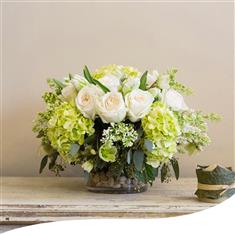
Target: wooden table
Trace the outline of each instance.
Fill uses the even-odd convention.
[[[199,202],[194,195],[196,187],[196,179],[188,178],[183,178],[178,181],[172,180],[172,182],[163,184],[155,182],[154,186],[149,188],[148,192],[137,194],[99,194],[88,192],[85,187],[85,183],[82,178],[62,177],[3,177],[2,181],[1,225],[22,225],[33,224],[43,222],[73,219],[90,218],[105,218],[110,217],[117,218],[158,218],[182,215],[200,211],[209,208],[215,204]]]

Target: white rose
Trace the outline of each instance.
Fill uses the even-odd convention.
[[[79,92],[77,96],[75,101],[77,107],[86,118],[89,118],[94,119],[95,117],[95,100],[98,98],[96,97],[102,94],[102,92],[96,86],[92,85],[88,85],[88,86],[83,87]]]
[[[159,75],[157,82],[159,88],[164,89],[166,90],[170,88],[169,83],[169,75],[165,75],[167,74],[160,76]]]
[[[103,77],[98,80],[100,82],[105,86],[111,91],[118,91],[120,84],[120,79],[117,77],[113,75],[108,75],[104,77]]]
[[[140,89],[136,89],[129,93],[125,96],[125,101],[128,111],[127,110],[129,119],[133,122],[135,122],[139,120],[149,113],[151,105],[154,100],[154,98],[151,93],[147,92],[149,91],[144,91]]]
[[[138,89],[140,85],[140,78],[138,77],[134,77],[136,78],[130,78],[126,79],[123,83],[122,90],[124,94],[126,94],[131,91],[135,89]]]
[[[121,93],[112,91],[107,93],[98,99],[97,99],[96,103],[96,107],[97,113],[100,117],[104,123],[109,123],[113,122],[117,123],[122,121],[125,118],[126,114],[126,109],[124,101]]]
[[[65,101],[69,102],[73,100],[74,100],[75,96],[76,98],[77,92],[77,91],[73,84],[69,83],[67,86],[62,89],[61,93]]]
[[[149,72],[147,75],[147,81],[146,82],[147,88],[150,88],[157,79],[159,75],[158,71],[156,70],[154,70],[151,75]]]
[[[184,99],[182,95],[178,92],[172,89],[169,90],[165,93],[164,100],[165,103],[174,110],[176,111],[179,110],[187,110],[188,108],[184,101]]]
[[[71,81],[76,88],[77,90],[81,90],[81,89],[89,84],[89,82],[85,79],[86,78],[80,75],[76,74],[75,74],[72,80]]]

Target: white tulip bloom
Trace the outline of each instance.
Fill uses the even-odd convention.
[[[181,110],[187,110],[188,108],[186,104],[185,103],[183,96],[178,92],[172,89],[171,89],[166,92],[164,97],[163,100],[166,104],[174,110],[176,111]]]
[[[135,89],[138,89],[140,85],[140,78],[138,77],[134,77],[136,78],[129,78],[124,81],[123,84],[122,88],[123,94],[128,94],[126,93],[130,92]]]
[[[72,80],[71,81],[76,88],[77,90],[81,90],[81,89],[89,84],[89,82],[85,79],[86,78],[80,75],[76,74],[75,74]]]
[[[125,118],[126,114],[126,109],[124,101],[121,93],[113,91],[107,93],[98,99],[96,101],[96,109],[97,113],[100,117],[104,123],[109,123],[113,122],[116,123],[120,122]]]
[[[77,91],[73,84],[69,83],[67,86],[62,89],[61,93],[65,101],[69,102],[73,100],[74,100],[75,96],[76,98],[77,92]]]
[[[132,122],[136,122],[140,120],[142,118],[149,113],[151,106],[152,102],[153,104],[154,99],[153,95],[147,91],[144,91],[140,89],[136,89],[126,95],[125,97],[125,101],[127,109],[127,113],[128,117]]]
[[[170,88],[169,81],[169,75],[165,74],[166,75],[162,75],[158,77],[157,82],[158,87],[162,89],[166,90]]]
[[[120,79],[117,77],[113,75],[108,75],[103,77],[99,79],[98,80],[98,81],[108,88],[111,91],[115,91],[117,92],[120,86]]]
[[[147,88],[150,88],[157,79],[159,75],[158,71],[156,70],[154,70],[151,75],[149,72],[147,75],[147,81],[146,82]]]

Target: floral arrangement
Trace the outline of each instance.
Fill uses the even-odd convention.
[[[57,174],[65,168],[67,164],[75,165],[80,164],[83,169],[89,173],[102,171],[115,178],[124,176],[130,179],[135,179],[151,184],[160,172],[161,182],[169,180],[172,169],[177,179],[179,175],[179,168],[176,153],[193,153],[201,150],[211,142],[207,132],[207,120],[216,120],[220,117],[215,114],[204,114],[200,111],[195,111],[187,106],[182,95],[189,95],[193,91],[175,80],[177,69],[172,69],[160,75],[155,69],[152,73],[147,71],[143,73],[134,68],[126,66],[110,65],[100,68],[91,73],[85,65],[82,75],[70,75],[61,81],[49,78],[48,83],[52,90],[44,93],[43,98],[46,104],[46,111],[39,113],[34,123],[33,131],[38,133],[37,137],[41,139],[41,144],[45,154],[41,161],[40,174],[46,165]]]

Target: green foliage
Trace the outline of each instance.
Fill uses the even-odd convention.
[[[57,95],[61,94],[61,91],[65,86],[63,83],[58,80],[51,78],[53,79],[49,79],[47,80],[49,87],[50,85],[50,88],[54,90]]]
[[[41,161],[39,172],[41,174],[43,170],[47,164],[48,158],[47,154],[46,156],[43,157]]]
[[[172,70],[168,70],[169,80],[169,84],[171,88],[185,95],[189,95],[193,93],[191,89],[180,83],[175,80],[176,72],[177,74],[177,69],[170,69]]]
[[[134,150],[133,157],[133,162],[135,166],[135,168],[139,171],[141,171],[143,167],[144,158],[144,154],[142,150],[136,150],[135,152]]]
[[[175,175],[175,177],[178,181],[179,175],[179,166],[178,161],[174,158],[173,157],[170,161],[173,168]]]
[[[207,125],[205,115],[204,115],[200,112],[192,111],[188,110],[190,111],[178,111],[174,112],[174,113],[177,118],[179,124],[182,131],[181,135],[178,139],[178,147],[182,153],[187,152],[191,154],[198,150],[201,150],[210,143],[210,139],[207,133]]]
[[[92,77],[89,71],[87,66],[86,65],[83,71],[84,75],[84,76],[87,80],[88,82],[92,84],[97,85],[104,91],[104,93],[110,92],[110,90],[100,82],[97,80],[92,78]]]
[[[72,156],[76,156],[77,155],[80,148],[80,145],[79,145],[75,143],[73,145],[72,143],[69,154]]]
[[[146,90],[146,86],[147,78],[148,71],[145,71],[143,75],[142,75],[140,80],[140,84],[139,88],[142,90]]]

